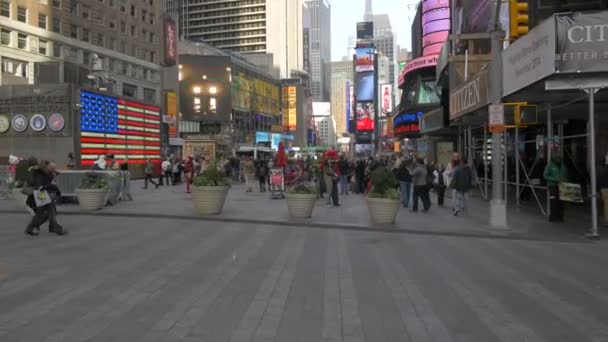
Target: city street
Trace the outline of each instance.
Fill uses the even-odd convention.
[[[60,207],[60,222],[72,232],[64,238],[43,232],[37,239],[22,234],[28,215],[3,213],[0,234],[0,341],[164,341],[467,341],[607,341],[608,333],[608,251],[603,241],[591,243],[572,234],[520,236],[481,234],[482,228],[473,218],[457,218],[463,221],[448,230],[450,215],[435,207],[435,214],[417,215],[403,211],[398,218],[411,220],[407,229],[377,229],[354,225],[330,225],[333,210],[349,211],[345,204],[340,210],[319,205],[313,222],[261,223],[196,219],[161,218],[153,209],[140,209],[140,216],[134,216],[136,206],[152,206],[153,198],[176,196],[185,199],[165,202],[167,209],[186,205],[185,193],[165,186],[145,198],[136,193],[136,201],[104,209],[107,216],[81,216],[70,206]],[[226,209],[229,214],[235,201],[249,211],[261,207],[284,213],[283,201],[272,201],[262,194],[241,195],[241,190],[230,193]],[[362,197],[346,196],[343,203],[363,203]],[[424,234],[425,227],[436,227],[434,234]],[[247,197],[260,204],[251,209]],[[130,207],[132,212],[111,216]],[[469,224],[469,230],[455,231]]]

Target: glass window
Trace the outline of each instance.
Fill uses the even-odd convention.
[[[133,25],[131,25],[130,30],[130,32],[132,36],[136,36],[136,27]]]
[[[136,16],[136,9],[134,5],[131,5],[131,10],[130,8],[131,16]]]
[[[61,0],[52,0],[52,6],[56,8],[60,8],[61,6]]]
[[[123,75],[127,75],[128,73],[128,63],[123,62],[122,65],[122,73]]]
[[[120,47],[119,51],[122,53],[126,53],[126,43],[125,41],[121,41],[120,43]]]
[[[53,57],[57,58],[61,58],[62,54],[62,46],[58,43],[54,42],[53,45]]]
[[[83,61],[82,63],[86,65],[90,64],[90,52],[86,51],[83,51]]]
[[[123,96],[134,97],[136,97],[137,90],[137,86],[125,83],[123,83]]]
[[[74,15],[78,15],[79,5],[77,1],[75,0],[70,0],[70,14]]]
[[[23,7],[18,7],[17,16],[17,20],[21,22],[26,23],[27,21],[27,9]]]
[[[39,14],[39,20],[38,24],[39,28],[46,29],[47,27],[47,16],[42,14]]]
[[[436,92],[435,86],[436,82],[433,80],[423,80],[420,82],[420,86],[418,94],[418,104],[430,104],[439,103],[440,100]]]
[[[18,33],[18,48],[21,49],[26,49],[27,47],[27,35],[22,33]]]
[[[52,20],[52,31],[57,33],[61,33],[61,22],[59,18],[54,17]]]
[[[89,18],[89,9],[87,8],[83,8],[81,12],[83,18],[88,20]]]
[[[141,20],[145,22],[146,20],[147,15],[147,11],[142,9],[141,12]]]
[[[46,55],[48,50],[47,48],[48,44],[48,41],[43,39],[39,39],[39,41],[38,50],[39,54]]]
[[[109,27],[112,29],[115,29],[116,27],[116,25],[114,21],[110,21],[109,23]]]
[[[102,46],[103,48],[104,44],[104,37],[102,33],[98,33],[97,36],[97,45]]]
[[[5,28],[1,28],[0,31],[0,44],[4,45],[8,45],[7,46],[11,44],[11,30]]]
[[[150,103],[155,103],[156,101],[156,89],[144,88],[144,101]]]
[[[82,40],[88,42],[90,41],[90,31],[87,29],[82,29]]]
[[[78,28],[77,26],[72,24],[71,26],[70,24],[70,37],[77,39],[78,37]]]
[[[121,21],[120,25],[120,29],[122,33],[126,33],[126,23],[123,21]]]
[[[0,0],[0,15],[5,17],[9,17],[10,19],[10,0]]]

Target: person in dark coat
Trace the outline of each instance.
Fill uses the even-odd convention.
[[[458,216],[459,213],[465,210],[466,206],[466,201],[467,195],[473,188],[475,181],[473,170],[466,163],[464,160],[460,160],[460,165],[455,168],[451,180],[450,187],[455,190],[455,205],[453,211],[454,216]]]
[[[43,161],[38,168],[32,171],[30,182],[33,190],[47,191],[52,200],[51,203],[37,208],[33,194],[28,196],[27,203],[35,208],[35,213],[25,231],[25,234],[35,236],[39,234],[34,230],[37,229],[48,219],[49,223],[49,232],[59,235],[66,235],[68,232],[56,221],[56,208],[54,199],[60,197],[61,193],[55,182],[56,171],[56,167],[55,163],[47,161]]]

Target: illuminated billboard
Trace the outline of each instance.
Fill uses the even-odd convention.
[[[312,104],[313,112],[313,116],[330,116],[331,114],[331,103],[329,102],[313,102]]]
[[[389,84],[383,84],[380,88],[380,100],[381,116],[385,116],[392,111],[393,104],[392,101],[393,96],[392,95],[392,86]]]
[[[374,65],[375,49],[371,47],[367,47],[365,48],[357,48],[355,56],[355,71],[358,72],[374,71]]]
[[[357,39],[359,40],[363,40],[372,39],[373,37],[373,33],[374,29],[373,22],[358,22],[357,25]]]
[[[297,90],[296,86],[285,86],[282,90],[282,104],[283,114],[282,116],[284,129],[291,131],[295,131],[297,122]]]
[[[374,129],[375,107],[373,103],[364,103],[358,102],[356,108],[356,115],[357,131],[373,131]]]
[[[373,101],[374,99],[375,84],[374,79],[374,74],[373,70],[368,72],[363,72],[357,73],[356,78],[357,91],[356,92],[356,99],[358,102],[367,101]]]

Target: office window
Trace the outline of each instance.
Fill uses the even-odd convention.
[[[90,16],[89,15],[90,11],[89,8],[84,7],[81,11],[81,12],[83,18],[88,20]]]
[[[136,36],[136,27],[133,25],[131,25],[130,30],[130,32],[132,36]]]
[[[141,12],[141,19],[144,23],[146,21],[147,15],[147,11],[142,9]]]
[[[154,33],[152,32],[150,32],[149,37],[149,41],[150,43],[154,43],[155,37]]]
[[[17,20],[21,22],[26,23],[27,21],[27,9],[23,7],[18,7],[17,16]]]
[[[134,5],[131,5],[131,9],[130,10],[131,16],[136,16],[136,9]]]
[[[120,30],[122,33],[126,33],[126,23],[123,21],[121,21],[120,26]]]
[[[120,44],[119,52],[124,53],[126,53],[126,43],[125,41],[121,41]]]
[[[52,6],[56,8],[60,8],[61,6],[61,0],[52,0]]]
[[[61,33],[61,22],[59,18],[53,17],[52,22],[52,31],[57,33]]]
[[[47,16],[42,14],[39,14],[39,20],[38,24],[39,28],[46,29],[47,29]]]
[[[53,57],[57,58],[61,58],[62,54],[62,46],[58,43],[54,42],[53,45]]]
[[[150,103],[155,103],[156,101],[156,89],[144,88],[144,101]]]
[[[47,48],[48,44],[48,41],[43,39],[39,39],[38,50],[39,54],[46,55],[48,50]]]
[[[9,17],[10,19],[10,0],[0,0],[0,15],[5,17]]]
[[[103,47],[104,45],[104,35],[102,33],[98,33],[97,36],[97,45]]]
[[[18,41],[17,47],[20,49],[26,49],[27,47],[27,35],[22,33],[18,33]]]
[[[83,64],[88,65],[90,64],[90,52],[86,51],[83,51]]]
[[[155,60],[155,53],[154,51],[150,51],[149,56],[149,60],[150,62],[154,62]]]
[[[75,0],[70,0],[70,14],[77,16],[79,11],[79,5],[77,1]]]
[[[5,28],[1,28],[0,31],[0,44],[3,45],[9,46],[11,43],[11,30]]]
[[[14,60],[6,57],[2,59],[1,72],[10,74],[17,77],[21,77],[26,78],[28,69],[28,63],[24,61]]]
[[[121,72],[123,75],[127,75],[128,73],[128,63],[124,62],[122,64],[122,68]]]
[[[89,42],[90,40],[90,31],[87,29],[82,29],[82,35],[81,39],[84,41]]]
[[[114,21],[110,21],[109,23],[109,27],[112,29],[115,29],[116,27],[116,25]]]
[[[154,24],[154,20],[153,13],[150,14],[149,22],[152,26]]]
[[[137,86],[125,83],[123,83],[123,96],[134,97],[136,97],[137,91]]]
[[[113,50],[116,49],[116,40],[113,38],[109,38],[108,43],[106,47],[109,49]]]
[[[78,28],[77,26],[72,24],[71,26],[70,24],[70,37],[77,39],[78,37]]]

